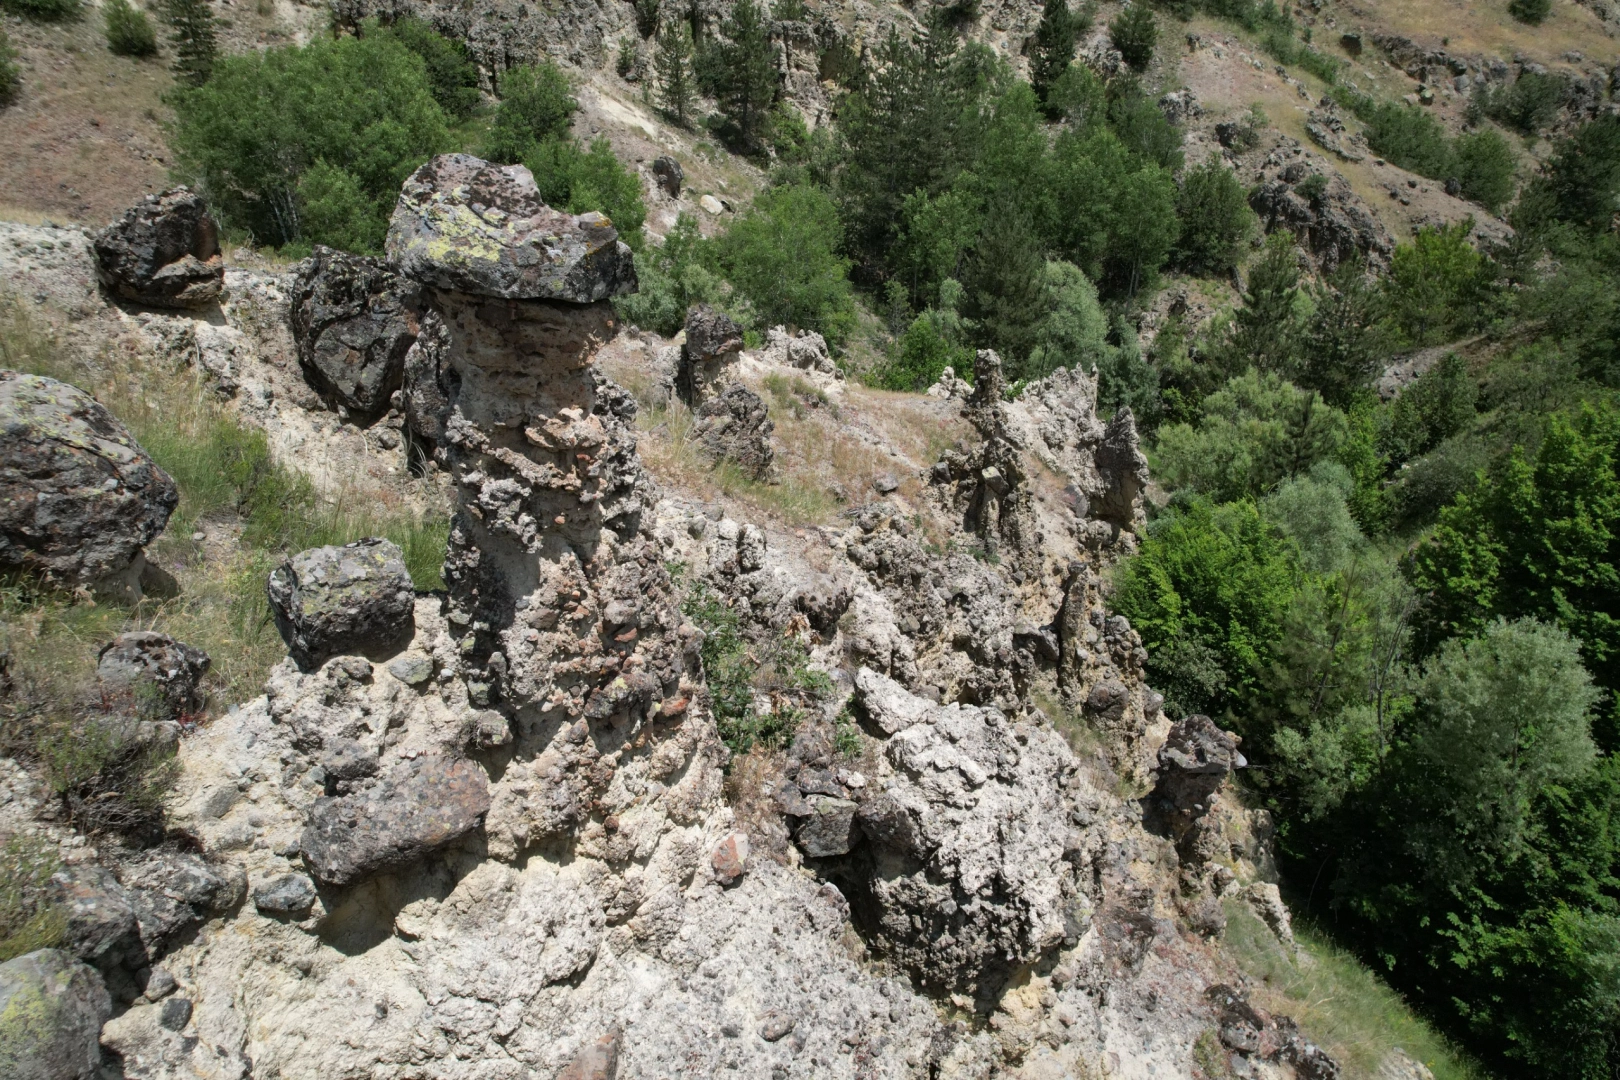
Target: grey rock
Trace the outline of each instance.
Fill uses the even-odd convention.
[[[129,897],[112,873],[94,864],[80,864],[63,868],[51,877],[52,889],[67,918],[67,926],[62,945],[76,956],[105,973],[123,967],[134,969],[146,964],[146,953],[141,941],[139,926]]]
[[[98,1033],[112,1012],[111,1000],[100,976],[91,968],[59,950],[43,949],[20,956],[0,965],[0,1075],[12,1080],[88,1080],[102,1064]]]
[[[168,1030],[177,1032],[183,1030],[190,1021],[193,1010],[192,1003],[188,999],[176,996],[166,999],[160,1007],[159,1022],[162,1027]]]
[[[811,813],[795,820],[794,839],[806,856],[812,858],[823,858],[844,855],[851,851],[861,836],[855,818],[858,805],[849,799],[817,794],[806,797]]]
[[[246,897],[246,875],[239,867],[213,863],[188,853],[153,850],[135,856],[118,868],[118,878],[134,911],[147,955],[155,961],[188,931],[212,915],[234,909]]]
[[[395,678],[412,687],[421,687],[432,679],[434,672],[434,666],[431,658],[421,653],[408,653],[391,661],[388,665],[388,671]]]
[[[97,674],[102,686],[108,690],[133,692],[140,713],[157,712],[156,719],[171,720],[200,712],[207,702],[200,682],[210,668],[211,660],[202,650],[155,631],[131,631],[119,635],[102,648],[98,656]]]
[[[255,907],[261,913],[278,916],[291,915],[301,915],[309,910],[317,897],[315,886],[306,875],[289,873],[269,878],[253,887],[252,896]]]
[[[1159,777],[1153,795],[1155,801],[1186,817],[1200,816],[1208,811],[1210,799],[1232,771],[1247,763],[1237,748],[1242,739],[1232,733],[1221,730],[1207,715],[1195,714],[1174,724],[1159,755]]]
[[[719,392],[730,379],[730,367],[736,361],[744,344],[742,328],[730,317],[705,305],[696,305],[688,311],[685,324],[685,338],[675,379],[676,394],[690,407],[696,409]]]
[[[760,358],[768,363],[773,363],[826,374],[834,374],[837,369],[831,357],[824,337],[817,332],[801,330],[790,335],[784,326],[776,326],[766,331],[766,345]]]
[[[314,670],[332,656],[354,654],[381,661],[408,644],[414,629],[414,589],[399,547],[382,538],[369,538],[339,547],[325,547],[299,552],[269,576],[267,593],[274,620],[294,660],[304,670]]]
[[[657,158],[653,161],[650,168],[660,188],[671,198],[678,198],[684,181],[684,171],[678,161],[666,155]]]
[[[163,968],[154,968],[149,971],[143,991],[145,998],[151,1002],[156,1002],[175,992],[178,987],[178,983],[172,974]]]
[[[72,386],[49,378],[0,371],[0,564],[41,574],[65,584],[91,584],[132,569],[143,548],[162,531],[179,499],[174,481],[145,454],[126,427],[90,396]]]
[[[319,798],[312,807],[299,847],[307,866],[318,881],[337,886],[350,885],[381,870],[409,863],[476,828],[491,805],[488,778],[476,763],[434,755],[401,764],[374,787],[348,796]]]
[[[752,479],[764,480],[773,476],[774,452],[770,437],[774,430],[774,422],[770,420],[768,406],[756,393],[740,383],[730,383],[720,392],[698,405],[692,436],[700,449],[713,461],[730,461]]]
[[[480,296],[589,303],[636,291],[634,256],[605,216],[595,213],[573,216],[545,206],[530,171],[521,165],[499,166],[466,154],[448,154],[431,159],[405,181],[385,242],[389,261],[401,273],[420,283]]]
[[[402,403],[407,429],[420,441],[431,447],[443,440],[451,406],[460,382],[459,375],[444,362],[451,337],[437,311],[428,311],[421,320],[421,328],[416,340],[406,354],[403,363]]]
[[[93,237],[98,276],[106,288],[117,297],[150,306],[174,308],[199,308],[217,301],[223,289],[224,265],[219,250],[217,228],[200,196],[181,186],[156,195],[150,195]]]
[[[873,488],[881,494],[889,494],[897,490],[900,486],[899,481],[892,473],[885,472],[878,475],[873,479]]]
[[[1259,217],[1268,233],[1282,228],[1291,231],[1324,271],[1335,269],[1342,260],[1359,256],[1372,268],[1385,267],[1394,249],[1394,238],[1354,192],[1343,177],[1335,174],[1315,200],[1295,190],[1295,185],[1308,179],[1307,170],[1301,170],[1260,184],[1250,195],[1249,204]]]
[[[319,247],[295,271],[290,291],[290,322],[305,380],[331,403],[362,419],[373,419],[388,408],[391,394],[401,387],[405,357],[418,336],[421,301],[420,286],[391,272],[381,260]]]

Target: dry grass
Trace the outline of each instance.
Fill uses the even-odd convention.
[[[1226,947],[1246,973],[1259,982],[1252,1000],[1269,1011],[1289,1015],[1343,1066],[1346,1080],[1378,1080],[1381,1062],[1397,1047],[1429,1068],[1438,1080],[1485,1080],[1488,1076],[1410,1010],[1403,1000],[1354,957],[1304,927],[1295,927],[1302,953],[1291,957],[1273,933],[1246,905],[1229,900],[1227,909]]]
[[[1481,53],[1510,60],[1516,51],[1545,63],[1556,63],[1566,51],[1581,51],[1589,60],[1611,65],[1620,59],[1620,43],[1606,34],[1603,23],[1588,9],[1572,0],[1555,0],[1550,16],[1540,26],[1527,26],[1508,15],[1506,2],[1477,3],[1472,0],[1425,0],[1420,4],[1405,0],[1366,0],[1360,5],[1366,25],[1436,45],[1449,38],[1448,50],[1464,54]]]

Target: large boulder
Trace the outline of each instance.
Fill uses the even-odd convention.
[[[389,407],[391,394],[400,388],[406,355],[418,336],[421,301],[419,285],[392,272],[381,260],[319,247],[300,265],[292,282],[290,310],[291,326],[306,379],[322,396],[361,420],[374,419]]]
[[[118,878],[136,918],[142,943],[149,958],[155,960],[169,950],[188,932],[210,916],[235,909],[246,898],[247,877],[239,866],[212,862],[191,853],[165,850],[150,850],[131,857],[118,868]]]
[[[765,362],[794,367],[809,371],[830,374],[836,374],[836,366],[830,355],[823,335],[813,331],[802,330],[790,334],[785,327],[777,326],[767,330],[767,342],[761,357]]]
[[[212,663],[210,657],[201,650],[156,631],[132,631],[118,635],[99,652],[97,674],[103,688],[114,693],[133,693],[142,713],[154,713],[150,719],[171,720],[201,711],[207,699],[200,682]]]
[[[756,393],[740,383],[730,383],[716,395],[705,400],[697,407],[692,436],[702,451],[714,460],[732,462],[751,478],[764,481],[773,474],[774,450],[770,439],[775,425],[769,418],[769,407]]]
[[[506,299],[533,299],[588,303],[635,291],[637,283],[633,253],[602,214],[571,215],[545,206],[530,171],[522,165],[499,166],[467,154],[440,155],[420,167],[404,183],[385,244],[390,263],[408,278],[442,289]]]
[[[273,617],[294,661],[305,671],[313,670],[335,655],[353,654],[383,661],[410,641],[414,628],[414,589],[400,549],[385,538],[368,538],[342,546],[311,549],[296,554],[269,576],[267,592]]]
[[[1151,802],[1164,811],[1189,820],[1207,814],[1211,799],[1234,770],[1246,766],[1246,761],[1238,748],[1240,737],[1217,726],[1207,715],[1194,714],[1174,723],[1158,756],[1158,778]]]
[[[200,195],[178,186],[157,195],[149,195],[93,237],[98,275],[106,288],[117,297],[150,306],[174,308],[202,308],[218,300],[224,283],[224,263],[219,251],[218,230]]]
[[[161,533],[178,501],[177,485],[143,451],[127,428],[89,395],[67,384],[39,376],[0,371],[0,565],[24,569],[66,584],[91,584],[129,571],[150,541]]]
[[[474,762],[433,755],[406,762],[369,789],[338,797],[322,797],[312,806],[299,847],[305,863],[315,878],[329,885],[347,886],[387,868],[403,865],[444,846],[478,826],[491,805],[490,787],[483,769]]]
[[[10,1080],[86,1080],[97,1072],[101,1063],[99,1033],[111,1013],[111,1000],[99,975],[91,968],[57,949],[42,949],[0,964],[0,1075]]]

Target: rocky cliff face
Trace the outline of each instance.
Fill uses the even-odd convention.
[[[1064,371],[1005,401],[995,354],[980,354],[974,395],[945,384],[926,407],[970,434],[937,461],[913,463],[849,416],[894,470],[834,526],[793,529],[656,484],[638,452],[637,403],[596,361],[633,383],[669,381],[621,336],[606,298],[634,285],[610,227],[544,209],[525,170],[440,158],[411,179],[391,236],[388,297],[410,290],[420,320],[387,415],[370,422],[364,446],[399,455],[380,435],[404,428],[455,503],[443,594],[411,597],[389,544],[305,552],[276,573],[270,597],[294,651],[257,698],[184,737],[169,828],[189,849],[79,856],[62,884],[77,913],[67,948],[98,969],[116,1005],[100,1042],[127,1077],[992,1077],[1197,1075],[1193,1045],[1248,1008],[1217,942],[1223,900],[1258,874],[1249,817],[1219,792],[1241,756],[1213,724],[1171,726],[1142,677],[1141,641],[1105,604],[1107,568],[1134,547],[1146,470],[1128,413],[1098,421],[1093,377]],[[732,615],[746,656],[792,647],[823,680],[788,746],[734,757],[721,742],[700,630],[679,603],[700,589]],[[281,281],[226,274],[239,410],[275,431],[292,429],[297,361],[277,297],[313,295],[308,265]],[[815,343],[778,335],[761,355],[726,355],[725,394],[777,372],[846,393],[816,360]],[[1285,1076],[1321,1053],[1269,1016],[1228,1048],[1253,1075]],[[21,773],[4,813],[22,813],[37,796]],[[751,708],[767,713],[778,690],[759,684]],[[349,304],[347,326],[377,322]]]

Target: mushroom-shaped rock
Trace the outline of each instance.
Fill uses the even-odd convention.
[[[389,262],[403,275],[441,289],[507,299],[536,299],[589,303],[636,291],[634,256],[607,218],[600,214],[571,215],[545,206],[530,170],[520,165],[500,166],[466,154],[439,155],[420,167],[404,182],[385,244]]]
[[[275,622],[295,662],[305,671],[313,670],[335,655],[353,654],[383,661],[407,645],[413,632],[414,589],[400,549],[387,539],[368,538],[339,547],[315,548],[298,553],[271,574],[266,589]]]
[[[175,482],[146,455],[127,428],[89,395],[70,385],[39,376],[0,371],[0,565],[26,569],[68,584],[90,584],[130,571],[146,544],[160,534],[179,499]]]
[[[156,631],[131,631],[119,635],[102,648],[99,654],[97,673],[103,687],[114,692],[129,691],[136,695],[140,706],[147,703],[145,696],[150,694],[153,711],[160,713],[155,719],[169,720],[200,711],[207,699],[199,684],[211,665],[210,657],[201,650]]]
[[[202,308],[217,300],[223,289],[224,267],[218,244],[218,230],[200,195],[178,186],[157,195],[150,195],[125,212],[122,218],[97,233],[93,239],[98,275],[105,287],[117,297],[150,306],[176,308]]]
[[[447,844],[477,827],[492,803],[485,771],[473,762],[432,755],[402,763],[371,788],[345,796],[320,798],[312,807],[299,846],[305,862],[316,879],[333,886],[347,886],[382,870],[407,863]]]
[[[0,1075],[12,1080],[78,1080],[96,1075],[101,1063],[99,1032],[111,1013],[111,1000],[100,976],[88,966],[55,949],[41,949],[0,964]]]
[[[330,401],[362,419],[372,419],[387,409],[391,394],[401,386],[405,357],[419,333],[420,286],[392,272],[381,260],[318,247],[310,258],[301,263],[293,280],[290,310],[291,326],[307,382]]]

